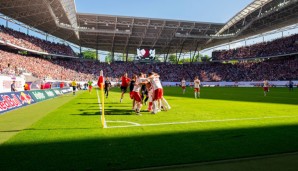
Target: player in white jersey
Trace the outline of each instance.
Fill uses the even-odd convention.
[[[148,94],[148,98],[149,102],[148,109],[149,112],[152,112],[153,100],[153,96],[154,90],[153,92],[153,87],[152,87],[150,82],[149,81],[146,85],[146,87]]]
[[[200,79],[199,81],[198,76],[196,76],[194,80],[194,92],[195,98],[199,98],[200,96]]]
[[[184,78],[183,78],[181,82],[181,86],[182,88],[183,94],[185,94],[186,86],[186,82]]]
[[[143,73],[140,73],[135,82],[135,84],[132,92],[132,96],[135,101],[135,105],[134,105],[136,109],[137,110],[135,110],[137,114],[140,114],[140,111],[142,107],[142,99],[140,93],[141,87],[144,83],[145,84],[146,79],[143,77]]]
[[[159,77],[159,75],[155,73],[152,72],[150,73],[148,78],[153,88],[154,93],[153,94],[153,110],[152,114],[156,114],[157,112],[161,110],[161,100],[163,96],[163,90]]]
[[[269,83],[266,79],[263,83],[264,84],[263,87],[264,92],[264,96],[266,96],[269,91]]]

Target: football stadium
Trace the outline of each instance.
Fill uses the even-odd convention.
[[[183,1],[173,0],[143,2],[133,0],[121,1],[45,0],[0,0],[0,171],[21,170],[84,170],[88,171],[107,170],[182,171],[186,170],[219,171],[268,171],[298,171],[298,4],[298,0],[232,0],[219,2],[212,0],[187,0]],[[126,13],[121,11],[127,8],[131,11],[140,13]],[[190,13],[184,18],[178,17]],[[142,8],[129,9],[133,6]],[[167,12],[165,8],[173,10]],[[207,18],[201,20],[199,16]],[[108,8],[108,2],[112,8]]]

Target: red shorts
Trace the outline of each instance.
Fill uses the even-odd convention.
[[[195,93],[196,92],[200,92],[200,88],[194,88]]]
[[[92,86],[89,86],[89,89],[92,89]]]
[[[268,92],[269,88],[267,87],[263,87],[264,91]]]
[[[134,91],[130,92],[130,98],[133,99],[133,92]]]
[[[186,87],[187,86],[182,86],[182,89],[185,89]]]
[[[163,95],[163,89],[159,88],[159,89],[154,90],[153,99],[153,101],[157,100],[162,99]]]
[[[138,92],[134,92],[133,90],[132,95],[134,100],[138,102],[139,102],[143,101],[141,99],[140,93]]]

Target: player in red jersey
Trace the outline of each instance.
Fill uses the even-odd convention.
[[[87,84],[88,84],[88,88],[90,95],[92,91],[92,85],[93,83],[90,79]]]
[[[133,91],[134,87],[137,77],[138,76],[134,74],[130,82],[129,88],[130,92],[130,98],[133,100],[132,105],[133,103],[132,107],[133,105],[132,110],[135,110],[135,101],[133,97]]]
[[[122,80],[121,87],[120,87],[122,92],[120,102],[121,103],[123,99],[124,94],[127,90],[128,85],[129,87],[130,78],[128,78],[127,73],[124,73],[124,74],[121,79]]]

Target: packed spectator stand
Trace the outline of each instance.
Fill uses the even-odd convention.
[[[242,59],[253,58],[268,57],[284,55],[295,53],[298,53],[298,34],[297,34],[277,39],[271,41],[254,44],[250,46],[245,46],[234,49],[224,50],[213,51],[212,54],[212,59],[215,60],[223,60]]]
[[[100,70],[103,70],[106,77],[111,77],[111,81],[119,81],[119,79],[126,71],[130,77],[140,72],[147,73],[153,71],[160,74],[162,81],[173,82],[179,82],[183,77],[188,81],[192,81],[195,76],[199,76],[202,81],[259,81],[265,79],[275,81],[298,79],[298,59],[297,55],[287,56],[263,60],[259,60],[243,61],[235,64],[227,63],[201,63],[181,64],[159,63],[148,64],[129,62],[114,62],[110,64],[92,60],[78,59],[68,59],[56,57],[45,57],[37,55],[24,55],[18,54],[18,50],[9,49],[4,46],[0,46],[0,74],[9,75],[19,75],[23,73],[29,73],[41,80],[45,79],[69,81],[74,80],[80,81],[97,80]],[[220,51],[213,52],[215,59],[220,60],[226,60],[231,57],[244,58],[251,58],[293,53],[298,52],[298,35],[287,37],[264,43],[257,44],[232,50]],[[1,26],[0,27],[0,39],[10,42],[19,46],[38,51],[56,54],[60,54],[73,56],[74,52],[70,47],[62,44],[58,44],[47,41]]]
[[[28,49],[40,52],[45,52],[51,54],[74,56],[75,54],[71,48],[72,47],[63,44],[57,43],[52,42],[40,39],[30,35],[17,31],[14,30],[10,28],[5,27],[1,25],[0,26],[0,39],[18,46]]]
[[[234,64],[216,63],[179,64],[160,63],[152,64],[142,64],[130,62],[112,63],[111,64],[94,61],[78,59],[59,59],[61,58],[51,59],[33,56],[25,56],[18,54],[1,50],[0,51],[0,72],[3,74],[12,74],[10,73],[20,74],[23,72],[29,72],[41,79],[65,80],[68,81],[75,79],[79,81],[86,81],[90,79],[96,80],[100,70],[104,70],[105,76],[112,78],[112,81],[117,81],[124,72],[128,72],[130,78],[134,74],[141,72],[147,73],[151,71],[159,73],[163,81],[171,81],[175,82],[179,81],[183,78],[190,81],[197,75],[199,76],[202,81],[254,81],[267,79],[272,81],[277,80],[281,80],[298,79],[298,58],[295,56],[256,62],[243,62]],[[10,66],[8,70],[8,65]]]

